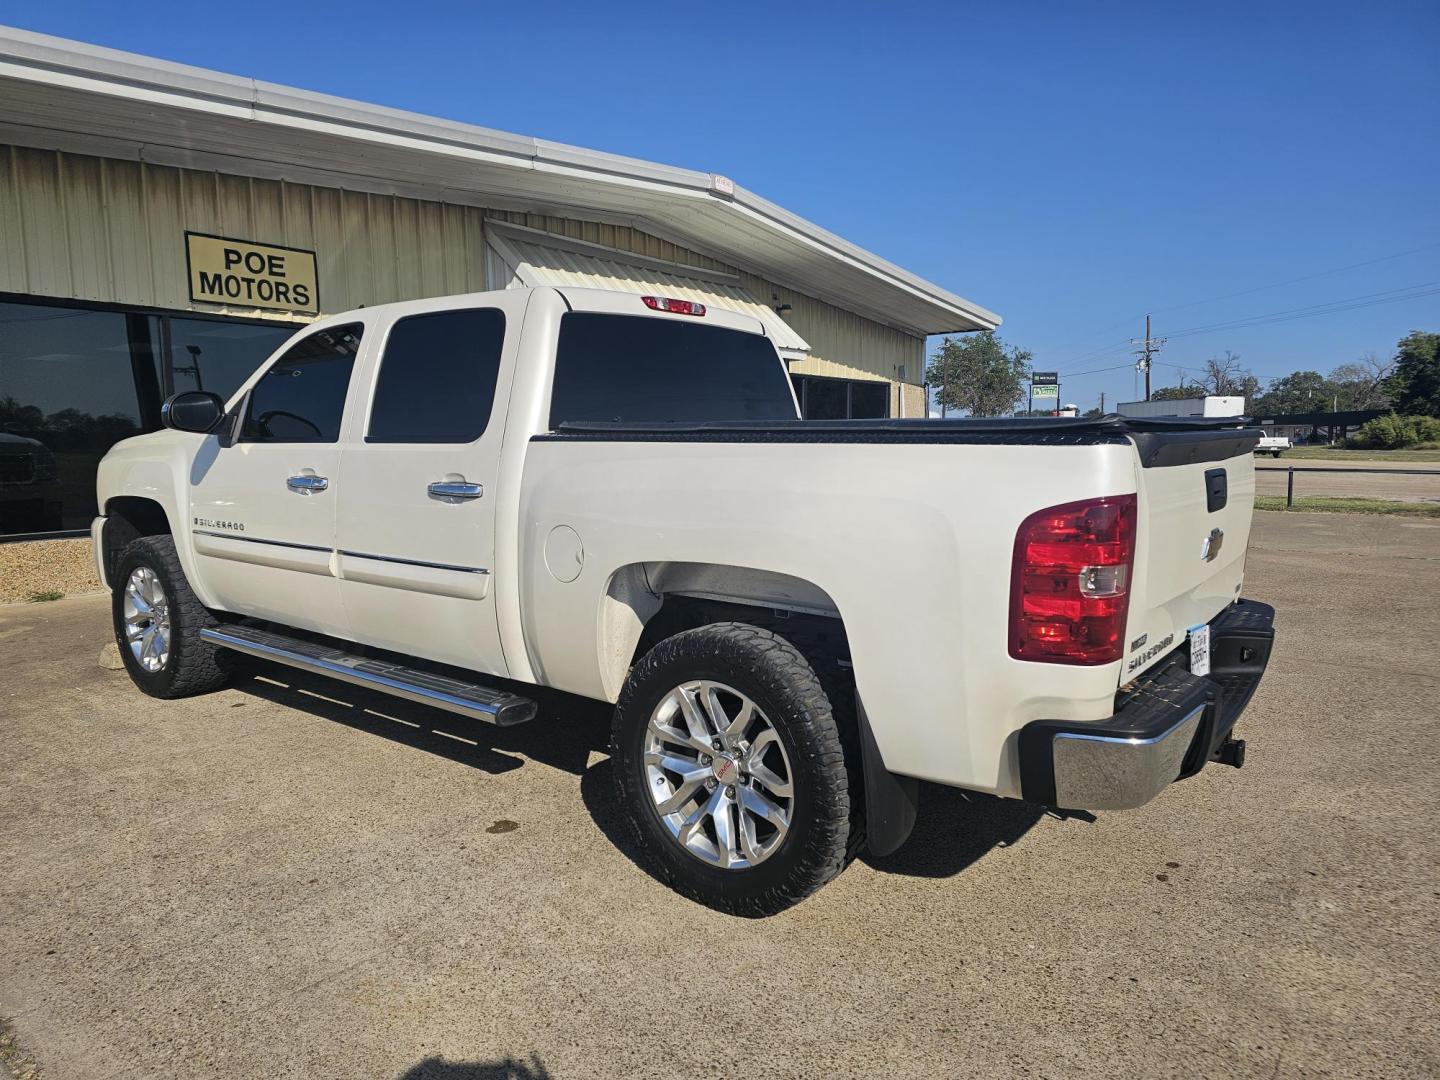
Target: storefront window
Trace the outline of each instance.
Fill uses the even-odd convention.
[[[173,392],[200,390],[214,392],[227,401],[235,391],[298,327],[287,325],[267,326],[209,319],[169,317],[169,342],[173,379]]]
[[[95,482],[98,461],[118,440],[157,428],[164,393],[201,388],[227,397],[291,335],[295,327],[54,304],[0,299],[0,537],[87,530],[97,512]]]
[[[96,513],[95,476],[98,461],[114,442],[142,431],[143,423],[126,314],[0,303],[0,533],[8,534],[86,528]],[[153,380],[153,359],[144,357]]]
[[[889,382],[852,380],[815,376],[793,376],[803,418],[817,420],[880,418],[889,417],[890,387]]]

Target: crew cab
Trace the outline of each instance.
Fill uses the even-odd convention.
[[[611,736],[617,797],[643,850],[676,890],[723,910],[752,916],[782,910],[826,883],[863,847],[888,854],[910,834],[920,779],[1070,809],[1135,808],[1213,760],[1240,766],[1245,745],[1231,731],[1267,666],[1274,611],[1242,596],[1258,433],[1232,420],[1154,418],[801,421],[784,364],[758,320],[684,299],[548,286],[383,305],[325,318],[298,332],[228,400],[192,391],[165,402],[165,430],[120,442],[100,464],[95,546],[125,667],[141,691],[165,699],[214,690],[236,676],[238,656],[260,657],[501,725],[537,720],[529,684],[615,703]]]

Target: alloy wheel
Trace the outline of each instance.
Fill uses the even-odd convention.
[[[759,865],[779,848],[790,828],[794,807],[794,776],[781,738],[761,709],[740,691],[718,681],[698,680],[680,684],[665,695],[653,710],[645,734],[643,760],[647,786],[658,814],[672,837],[691,855],[721,869],[740,870]]]
[[[162,670],[169,660],[171,629],[167,598],[159,578],[149,566],[138,566],[131,573],[125,588],[123,607],[126,639],[134,659],[145,672],[153,674]]]

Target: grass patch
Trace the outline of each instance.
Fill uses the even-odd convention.
[[[1292,507],[1286,507],[1284,496],[1272,495],[1256,495],[1254,509],[1271,511],[1379,514],[1440,518],[1440,503],[1421,503],[1361,498],[1338,498],[1316,497],[1296,498]]]
[[[1420,448],[1404,450],[1370,450],[1301,446],[1287,450],[1280,459],[1281,463],[1288,458],[1305,460],[1348,461],[1356,462],[1373,461],[1408,462],[1440,462],[1440,448]]]
[[[31,1057],[19,1046],[12,1028],[8,1021],[0,1016],[0,1075],[12,1077],[16,1080],[41,1080],[40,1070]]]
[[[64,598],[65,593],[57,590],[44,590],[30,593],[28,597],[29,602],[35,603],[55,601]]]

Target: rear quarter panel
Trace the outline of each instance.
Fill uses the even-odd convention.
[[[1001,794],[1018,794],[1012,734],[1028,720],[1046,717],[1097,719],[1111,714],[1120,664],[1089,668],[1017,662],[1007,655],[1010,569],[1015,531],[1025,516],[1049,504],[1136,491],[1136,461],[1129,443],[1072,446],[826,443],[748,443],[603,441],[540,437],[529,445],[520,493],[519,576],[523,631],[536,681],[593,697],[614,699],[613,680],[606,679],[603,605],[611,578],[621,567],[644,562],[702,562],[774,571],[810,582],[829,595],[846,624],[858,687],[887,766],[895,772]],[[544,563],[546,537],[562,524],[578,533],[585,557],[575,580],[560,582]]]

